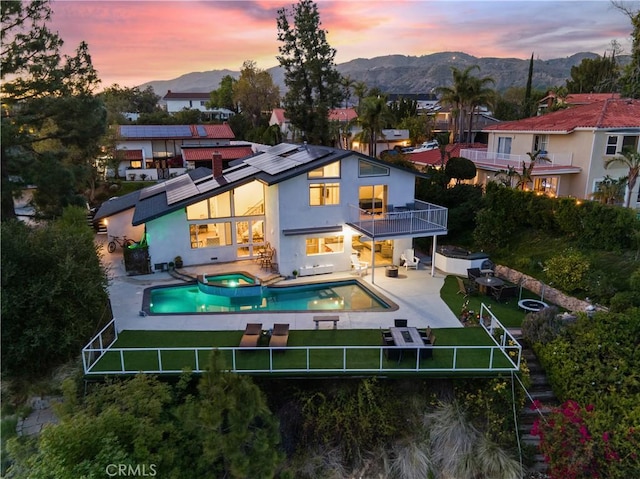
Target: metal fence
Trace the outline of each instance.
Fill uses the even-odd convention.
[[[147,373],[177,374],[188,368],[197,374],[205,371],[213,351],[220,355],[228,371],[239,373],[285,373],[290,374],[343,373],[356,374],[365,373],[422,372],[445,373],[490,373],[518,371],[521,358],[521,347],[517,341],[502,325],[488,308],[483,303],[481,307],[482,326],[495,344],[490,346],[424,346],[415,348],[374,346],[298,346],[282,348],[258,347],[253,348],[223,347],[112,348],[117,338],[114,321],[108,324],[82,351],[84,371],[86,375],[101,375]],[[387,359],[388,353],[395,350],[403,353],[398,360]]]

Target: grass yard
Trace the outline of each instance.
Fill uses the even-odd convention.
[[[266,345],[266,337],[259,348],[238,351],[235,357],[235,369],[239,371],[265,370],[270,374],[287,371],[288,375],[299,370],[301,374],[325,374],[328,368],[332,374],[351,374],[350,370],[378,372],[381,367],[390,372],[417,368],[416,351],[406,351],[401,361],[389,360],[380,354],[380,330],[333,330],[291,330],[287,349],[272,352]],[[420,359],[420,373],[432,375],[450,375],[454,365],[454,346],[470,346],[457,351],[455,369],[490,369],[491,350],[476,347],[495,345],[481,327],[470,328],[433,329],[437,339],[436,345],[443,349],[434,349],[432,358]],[[154,348],[201,347],[206,349],[198,351],[198,365],[202,370],[208,364],[212,348],[237,346],[242,335],[241,331],[203,331],[193,332],[171,331],[123,331],[112,348]],[[154,351],[123,351],[126,371],[160,370],[158,352]],[[186,368],[196,369],[195,351],[161,351],[160,358],[163,369],[179,371]],[[120,370],[120,351],[108,351],[94,367],[93,372]],[[493,354],[492,368],[510,368],[510,363],[502,352],[496,349]],[[233,352],[225,350],[219,352],[227,368],[233,365]],[[295,349],[295,347],[332,346],[332,348],[319,350]],[[357,346],[362,348],[344,350],[345,346]],[[459,371],[461,375],[470,375],[471,371]],[[308,353],[309,368],[312,372],[306,372]]]
[[[518,297],[511,298],[506,302],[501,303],[495,300],[493,296],[479,294],[469,297],[468,309],[479,313],[481,303],[485,304],[505,327],[509,328],[514,327],[520,327],[524,318],[526,313],[518,307]],[[455,275],[450,275],[445,278],[445,282],[441,290],[441,297],[456,316],[459,316],[465,302],[463,295],[458,293],[458,285]],[[524,288],[522,291],[522,298],[540,299],[539,297]]]

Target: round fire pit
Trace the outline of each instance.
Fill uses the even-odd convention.
[[[396,265],[388,265],[390,266],[386,266],[386,268],[385,275],[388,277],[398,277],[398,266]]]
[[[518,302],[518,306],[524,310],[528,312],[537,312],[549,306],[543,301],[532,299],[523,299]]]

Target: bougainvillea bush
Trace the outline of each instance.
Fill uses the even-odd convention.
[[[554,409],[546,419],[540,419],[534,426],[532,433],[541,438],[541,450],[549,464],[551,477],[565,479],[598,477],[620,479],[640,476],[640,312],[637,308],[621,313],[597,313],[592,319],[583,314],[577,322],[564,328],[557,338],[546,344],[537,343],[534,347],[545,370],[555,393],[564,402],[561,407]]]

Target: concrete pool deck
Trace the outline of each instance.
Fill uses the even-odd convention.
[[[385,267],[377,267],[375,271],[375,284],[372,284],[371,268],[362,279],[374,292],[378,292],[398,305],[399,309],[395,311],[373,312],[345,311],[270,312],[222,313],[161,316],[157,315],[140,316],[144,290],[155,285],[184,284],[166,272],[158,272],[146,275],[128,276],[124,269],[121,248],[112,254],[105,251],[106,235],[98,235],[95,242],[102,245],[103,261],[109,272],[109,292],[113,313],[118,331],[127,330],[244,330],[247,323],[261,322],[263,329],[272,328],[274,323],[288,323],[291,329],[315,329],[314,316],[339,314],[338,329],[360,329],[383,328],[392,326],[395,318],[407,319],[410,326],[439,328],[462,327],[461,323],[439,296],[446,274],[436,270],[436,275],[432,277],[430,268],[416,270],[399,267],[398,277],[385,277]],[[252,260],[193,266],[186,266],[179,271],[194,277],[199,274],[216,274],[243,271],[263,279],[271,275]],[[359,277],[347,272],[341,272],[281,281],[278,285],[292,285],[320,281],[332,281]],[[320,328],[333,328],[333,323],[320,323]]]

